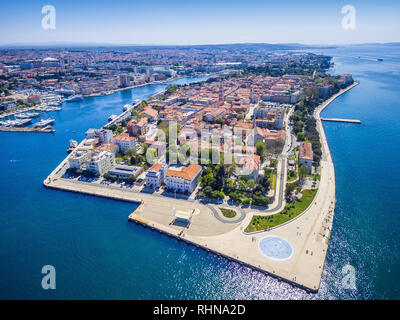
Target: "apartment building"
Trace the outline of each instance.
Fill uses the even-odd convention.
[[[106,172],[114,165],[115,161],[114,155],[112,152],[102,151],[101,152],[97,152],[93,153],[91,157],[86,161],[86,170],[97,173],[102,174]]]
[[[122,152],[122,153],[129,149],[131,149],[135,150],[136,148],[136,138],[134,137],[129,136],[128,133],[122,133],[118,135],[114,137],[113,136],[112,143],[118,146],[120,152]]]
[[[161,185],[164,181],[167,170],[167,165],[165,164],[159,163],[155,163],[146,173],[146,186],[154,189],[160,187]]]
[[[187,167],[174,167],[167,170],[166,175],[165,182],[168,189],[171,189],[177,192],[185,192],[192,193],[196,187],[197,182],[202,170],[201,166],[197,164],[192,164]]]

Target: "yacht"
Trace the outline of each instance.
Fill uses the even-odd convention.
[[[81,101],[85,100],[81,97],[83,96],[75,95],[71,97],[66,100],[66,102],[71,102]]]
[[[36,128],[41,127],[45,127],[49,125],[54,123],[55,121],[55,119],[45,119],[43,120],[42,120],[38,122],[33,125]]]

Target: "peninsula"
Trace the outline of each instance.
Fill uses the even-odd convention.
[[[166,90],[144,100],[124,107],[124,112],[100,129],[89,129],[84,140],[76,147],[44,181],[45,187],[132,202],[140,205],[129,216],[129,220],[278,278],[313,292],[318,291],[323,270],[334,215],[335,197],[335,183],[334,168],[319,114],[335,98],[357,85],[349,74],[339,77],[311,75],[267,75],[264,70],[238,70],[229,74],[213,76],[205,82],[182,86],[169,86]]]

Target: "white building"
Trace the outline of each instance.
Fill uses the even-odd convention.
[[[115,161],[114,154],[110,152],[104,151],[102,151],[90,157],[91,158],[86,161],[86,170],[101,174],[105,173],[106,172],[114,165]]]
[[[82,165],[84,164],[86,160],[90,158],[91,154],[91,152],[86,150],[78,150],[72,155],[71,156],[68,160],[70,168],[81,169]]]
[[[157,188],[161,186],[161,185],[164,181],[167,169],[167,165],[160,163],[155,163],[146,173],[146,186],[147,186],[151,188]]]
[[[112,142],[113,134],[111,130],[103,129],[99,131],[98,135],[99,139],[99,142],[102,144],[111,144]]]
[[[201,166],[197,164],[192,164],[187,167],[175,167],[167,171],[165,181],[167,188],[179,192],[189,192],[189,193],[193,192],[196,186],[197,182],[202,170]]]
[[[99,129],[94,129],[92,128],[87,130],[85,136],[86,134],[86,139],[93,139],[97,137],[98,135]]]

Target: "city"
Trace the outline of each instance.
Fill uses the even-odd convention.
[[[4,1],[0,15],[0,170],[2,174],[0,241],[0,300],[35,300],[30,306],[39,306],[38,300],[63,300],[62,304],[100,299],[101,308],[88,306],[99,311],[112,300],[128,300],[126,306],[134,317],[140,311],[144,319],[217,317],[227,315],[246,318],[269,316],[272,309],[285,311],[292,300],[302,300],[299,307],[289,309],[298,316],[303,306],[313,312],[307,303],[322,304],[334,299],[342,306],[346,300],[398,300],[400,296],[400,244],[397,200],[400,194],[398,165],[400,80],[399,3],[390,0],[343,3],[339,1],[190,1],[53,1],[46,3],[25,0]],[[275,300],[287,300],[275,309]]]
[[[318,289],[333,217],[334,197],[333,170],[327,146],[322,152],[322,145],[326,143],[318,133],[317,124],[318,116],[313,116],[316,106],[328,98],[334,98],[354,86],[352,75],[332,76],[314,71],[309,77],[306,63],[302,63],[301,75],[268,76],[264,70],[258,71],[259,75],[245,75],[246,70],[237,70],[209,77],[206,81],[182,86],[170,85],[164,91],[131,105],[124,105],[122,114],[110,116],[109,122],[101,129],[90,128],[86,132],[86,139],[81,142],[71,141],[69,156],[56,168],[44,182],[47,187],[140,203],[139,207],[130,215],[129,220],[157,229],[213,251],[270,273],[314,292]],[[254,234],[260,231],[270,231],[310,211],[321,224],[317,238],[321,248],[317,248],[314,274],[308,268],[305,276],[301,271],[289,274],[281,264],[279,269],[258,260],[263,253],[273,260],[284,261],[292,256],[292,245],[288,242],[290,254],[285,256],[284,247],[273,253],[258,248]],[[239,228],[241,235],[234,235],[235,242],[243,243],[243,234],[257,252],[242,256],[242,247],[235,252],[213,244],[213,237],[231,237]],[[317,204],[326,211],[322,214],[308,209]],[[284,240],[294,236],[284,230]],[[290,63],[280,57],[283,66]],[[297,61],[310,61],[300,56]],[[326,57],[313,57],[316,62]],[[294,61],[289,54],[285,59]],[[296,245],[303,243],[296,238]],[[306,108],[307,115],[300,113]],[[303,242],[311,240],[308,235]],[[195,238],[206,236],[210,239]],[[301,117],[305,118],[303,127]]]

